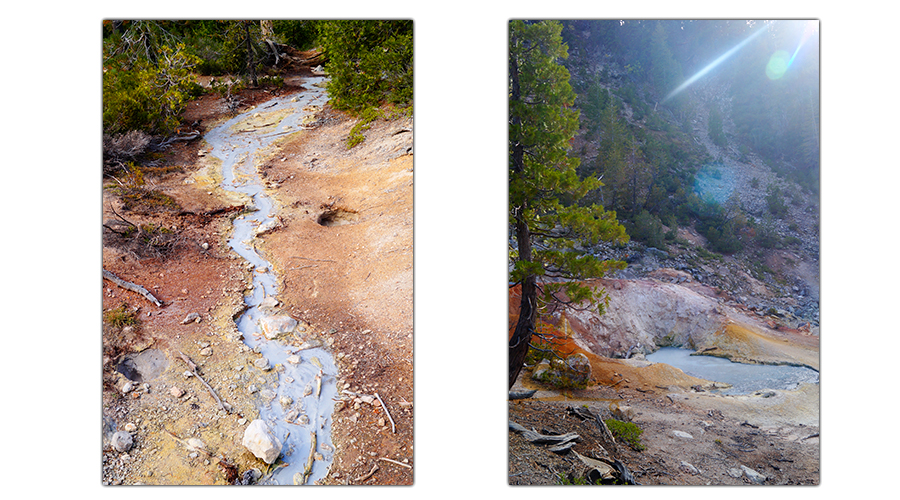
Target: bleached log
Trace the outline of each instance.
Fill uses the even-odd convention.
[[[162,303],[147,290],[141,286],[121,279],[117,277],[112,273],[104,269],[102,272],[103,273],[103,277],[111,281],[117,285],[130,291],[135,292],[143,296],[148,300],[155,304],[157,307],[161,307]]]

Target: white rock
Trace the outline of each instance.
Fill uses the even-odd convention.
[[[133,444],[133,439],[130,433],[125,431],[118,431],[112,436],[111,443],[116,450],[120,452],[125,452],[131,449]]]
[[[758,484],[762,484],[767,480],[766,476],[750,468],[743,465],[740,465],[741,470],[744,472],[751,481]]]
[[[274,434],[270,427],[261,419],[255,419],[246,429],[241,444],[256,456],[268,464],[272,464],[277,458],[281,452],[282,444]]]
[[[290,355],[286,360],[286,362],[293,364],[300,364],[302,360],[300,356],[298,355]]]
[[[700,472],[696,467],[689,463],[685,461],[680,461],[680,465],[684,470],[693,475],[698,475],[701,473]]]
[[[259,369],[265,371],[271,369],[268,359],[263,357],[261,357],[254,360],[254,366],[255,366]]]
[[[193,313],[189,313],[182,321],[181,324],[187,324],[193,322],[200,322],[201,318],[199,314],[195,312],[191,312]]]
[[[613,417],[618,420],[628,422],[632,421],[635,415],[635,411],[632,407],[624,405],[614,407],[612,411]]]
[[[673,430],[672,433],[674,436],[685,439],[693,439],[693,436],[689,433],[677,430]]]
[[[201,440],[197,438],[191,438],[187,440],[188,448],[192,451],[205,451],[206,447],[205,443]]]
[[[279,301],[275,297],[269,296],[260,301],[259,307],[264,308],[274,308],[279,305]]]
[[[259,320],[259,326],[266,338],[273,339],[280,335],[292,332],[298,324],[298,321],[286,315],[265,316]]]

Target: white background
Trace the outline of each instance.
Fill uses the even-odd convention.
[[[799,488],[617,488],[612,494],[634,496],[807,496],[838,492],[867,496],[896,475],[888,453],[896,452],[896,429],[892,423],[895,383],[880,366],[891,362],[879,354],[896,347],[897,327],[885,320],[895,309],[894,219],[898,161],[893,150],[897,128],[896,81],[893,76],[896,28],[884,3],[856,2],[843,10],[813,2],[760,1],[752,2],[491,2],[462,0],[455,2],[221,2],[207,6],[196,3],[160,1],[134,8],[121,2],[19,4],[3,27],[3,132],[4,154],[5,218],[3,298],[7,319],[2,398],[3,437],[1,450],[7,487],[46,490],[53,494],[144,497],[214,495],[229,498],[251,494],[238,488],[102,488],[100,466],[100,161],[100,21],[105,18],[412,18],[415,22],[415,486],[401,487],[315,489],[318,494],[338,497],[415,498],[497,495],[537,498],[560,494],[559,489],[508,487],[506,473],[506,29],[509,18],[816,18],[821,20],[822,160],[822,486]],[[303,495],[290,488],[266,488],[262,495]],[[601,494],[581,489],[576,494]]]

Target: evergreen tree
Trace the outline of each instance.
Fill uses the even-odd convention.
[[[717,104],[713,104],[710,109],[708,120],[708,135],[714,144],[721,147],[725,146],[727,142],[724,131],[722,114]]]
[[[601,137],[596,173],[598,177],[602,177],[609,189],[602,190],[601,201],[613,208],[619,208],[623,195],[623,187],[626,181],[626,158],[627,154],[626,141],[626,125],[619,115],[617,102],[613,99],[609,99],[601,115],[599,128]]]
[[[413,22],[409,20],[336,20],[318,22],[321,43],[328,58],[326,68],[331,79],[328,85],[328,91],[335,108],[359,112],[367,108],[389,102],[404,106],[411,104],[413,95]]]
[[[654,169],[652,164],[648,162],[633,134],[627,144],[627,154],[624,165],[624,186],[625,205],[630,214],[637,214],[646,202],[654,176]]]
[[[574,251],[574,243],[604,240],[627,241],[627,235],[613,214],[596,205],[561,204],[561,198],[579,200],[589,191],[602,185],[595,176],[581,181],[576,172],[578,160],[568,155],[571,140],[578,128],[578,112],[570,108],[576,98],[569,82],[569,73],[558,61],[567,57],[567,46],[562,43],[560,23],[554,21],[533,23],[516,20],[509,24],[509,223],[515,234],[516,247],[509,252],[513,267],[509,280],[522,286],[518,319],[509,342],[509,387],[513,385],[525,358],[538,315],[545,306],[558,301],[574,306],[587,303],[602,310],[605,300],[604,291],[584,284],[579,280],[602,276],[610,269],[623,267],[624,263],[603,260]]]

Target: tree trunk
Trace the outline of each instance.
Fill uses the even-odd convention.
[[[509,342],[508,363],[509,389],[513,386],[521,370],[527,353],[535,322],[536,279],[534,275],[528,275],[521,284],[521,295],[518,318],[514,332]],[[519,260],[530,262],[532,258],[530,230],[524,219],[527,201],[523,201],[519,206],[514,207],[516,220],[516,236],[519,252]],[[524,175],[524,145],[515,141],[511,146],[511,175]],[[511,100],[520,100],[519,73],[516,57],[510,57],[510,66]],[[513,122],[517,123],[520,119],[514,115]]]
[[[509,364],[508,368],[509,374],[509,389],[513,386],[523,366],[534,327],[535,321],[535,301],[536,297],[535,276],[529,276],[522,284],[522,290],[519,311],[519,315],[513,335],[509,342]]]
[[[253,53],[253,49],[250,36],[250,21],[244,21],[245,35],[245,40],[247,55],[247,71],[250,76],[253,88],[254,87],[258,86],[258,81],[255,68]]]

